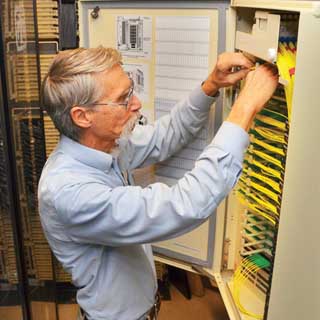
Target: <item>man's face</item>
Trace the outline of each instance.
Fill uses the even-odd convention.
[[[114,103],[124,103],[132,86],[132,81],[124,71],[120,65],[115,65],[109,70],[98,75],[98,81],[104,92],[103,96],[98,103],[105,104],[107,105],[102,105],[94,106],[94,111],[92,114],[92,125],[90,128],[92,134],[99,139],[106,141],[115,141],[120,137],[124,129],[128,130],[126,126],[130,126],[129,130],[133,131],[135,120],[139,115],[139,109],[141,108],[141,104],[138,98],[134,94],[131,98],[127,108],[123,106],[109,105],[107,103],[111,101]]]

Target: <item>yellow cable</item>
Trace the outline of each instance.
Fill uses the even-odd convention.
[[[263,319],[263,315],[262,314],[258,314],[248,311],[243,305],[240,300],[240,291],[241,287],[246,283],[244,282],[248,281],[249,274],[256,275],[259,270],[261,270],[261,268],[259,267],[247,258],[244,258],[241,262],[241,263],[236,270],[234,275],[233,282],[233,294],[235,302],[238,308],[241,312],[243,314],[252,317],[256,319]]]
[[[258,114],[257,116],[256,114],[256,119],[266,124],[279,128],[281,130],[285,131],[286,127],[286,123],[279,121],[270,117],[264,115]]]
[[[251,144],[245,157],[245,162],[243,168],[243,173],[238,184],[238,198],[247,210],[247,214],[254,215],[258,221],[266,221],[274,227],[279,217],[280,196],[283,180],[282,173],[284,170],[284,165],[283,161],[286,153],[288,125],[291,120],[293,91],[295,78],[294,71],[296,60],[295,44],[291,42],[289,43],[279,43],[279,50],[277,62],[281,78],[287,81],[287,85],[284,87],[285,101],[281,96],[277,97],[277,101],[271,99],[265,110],[260,114],[256,116],[256,121],[252,129],[250,138]],[[258,319],[263,319],[263,315],[253,313],[245,308],[241,301],[240,294],[241,289],[250,276],[255,276],[260,269],[254,262],[247,258],[242,260],[238,268],[235,270],[233,282],[233,293],[236,305],[243,315]],[[276,109],[280,107],[286,107],[287,114],[284,109]],[[250,252],[244,252],[245,255]]]
[[[248,181],[247,185],[252,187],[257,190],[267,195],[267,196],[278,204],[280,204],[279,197],[278,195],[271,191],[267,188],[263,187],[260,185],[256,183],[255,183],[249,179],[246,179],[250,181]]]
[[[254,149],[253,146],[250,146],[249,150],[251,153],[256,155],[264,161],[271,162],[269,163],[273,164],[282,170],[284,170],[284,168],[282,164],[281,165],[281,161],[269,155],[264,152]]]
[[[288,112],[288,118],[290,123],[291,118],[292,104],[292,100],[294,84],[295,76],[293,71],[295,67],[296,63],[296,53],[289,49],[295,49],[295,45],[291,41],[287,48],[284,43],[279,43],[279,50],[277,58],[277,65],[279,70],[280,76],[289,83],[285,86],[285,92],[287,104]]]
[[[257,173],[250,168],[243,170],[244,174],[246,174],[250,177],[253,177],[259,180],[268,185],[274,190],[279,193],[281,192],[281,189],[279,183],[264,175]]]
[[[262,169],[262,173],[266,173],[265,174],[276,178],[282,181],[282,177],[280,172],[263,164],[256,160],[252,157],[253,158],[249,160],[249,164],[250,163],[259,168]]]
[[[276,221],[274,217],[267,213],[262,210],[265,210],[258,205],[251,202],[240,192],[238,194],[238,198],[241,204],[245,206],[248,210],[253,212],[253,213],[263,217],[267,220],[271,222],[272,226],[276,224]]]
[[[266,139],[277,142],[282,144],[286,144],[286,143],[283,132],[282,134],[281,134],[275,130],[265,128],[257,126],[255,126],[254,130],[260,135]]]
[[[280,155],[283,156],[285,156],[285,153],[283,149],[279,148],[276,147],[264,142],[263,141],[252,136],[250,140],[251,140],[251,142],[260,146],[267,150]]]
[[[273,205],[261,197],[258,196],[253,194],[254,193],[250,193],[246,195],[249,197],[262,207],[271,212],[275,214],[275,215],[279,215],[279,213],[276,206]]]

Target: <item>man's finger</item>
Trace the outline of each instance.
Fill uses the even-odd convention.
[[[225,58],[223,62],[223,70],[228,70],[234,67],[239,67],[243,69],[249,69],[254,66],[254,63],[243,55],[242,53],[228,53],[230,54],[226,57]]]
[[[250,69],[248,68],[244,69],[242,69],[236,72],[232,73],[227,76],[227,81],[232,84],[234,84],[241,80],[245,78],[250,71]]]
[[[271,71],[273,75],[278,75],[279,71],[278,73],[278,67],[274,64],[269,63],[265,63],[264,66],[268,68],[268,70],[270,70]]]

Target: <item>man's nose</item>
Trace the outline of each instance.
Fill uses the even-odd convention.
[[[130,111],[136,111],[140,110],[142,106],[141,102],[137,96],[135,95],[133,95],[131,100],[130,103]]]

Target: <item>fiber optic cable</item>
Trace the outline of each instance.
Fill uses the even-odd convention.
[[[249,145],[249,153],[255,155],[259,157],[262,161],[271,163],[272,164],[279,168],[279,169],[284,170],[284,168],[280,160],[279,160],[274,157],[269,155],[264,152],[257,150],[251,145],[250,147]]]
[[[255,282],[259,271],[269,267],[274,245],[275,226],[279,220],[281,200],[281,195],[285,166],[289,126],[291,118],[292,100],[295,68],[296,46],[292,41],[281,42],[279,44],[279,52],[277,62],[281,78],[286,79],[287,85],[283,87],[279,86],[274,96],[263,110],[257,115],[249,132],[250,136],[250,145],[244,158],[243,171],[237,186],[237,193],[240,203],[245,207],[244,218],[244,224],[241,235],[242,241],[240,253],[242,260],[235,272],[233,280],[233,295],[237,306],[243,314],[258,319],[263,319],[263,315],[256,314],[246,309],[239,299],[242,286],[248,281]]]
[[[276,202],[278,204],[280,204],[279,197],[280,196],[271,191],[267,188],[264,187],[257,183],[256,183],[249,179],[246,179],[245,181],[246,185],[255,189],[261,192],[267,196],[272,200]]]
[[[280,204],[279,197],[279,193],[277,193],[269,189],[269,186],[261,183],[263,180],[263,176],[261,176],[261,181],[252,177],[244,173],[240,178],[240,183],[248,188],[253,188],[252,192],[260,192],[267,196],[273,201],[277,203],[278,205]]]
[[[281,113],[274,110],[270,109],[267,107],[262,110],[261,110],[260,114],[268,116],[273,118],[279,121],[283,121],[286,122],[288,118],[287,116]],[[269,105],[270,107],[270,102]]]
[[[291,120],[292,100],[294,84],[295,76],[296,54],[296,46],[292,41],[287,44],[284,42],[279,42],[279,48],[277,58],[277,64],[279,71],[281,77],[286,80],[288,84],[285,87],[285,92],[288,110],[288,117],[289,121]]]
[[[263,217],[274,225],[276,224],[276,220],[273,216],[272,214],[265,212],[265,208],[264,208],[259,205],[253,203],[245,197],[245,193],[243,191],[239,190],[238,197],[239,197],[239,201],[250,211],[250,210],[254,212],[256,214]]]
[[[258,196],[258,193],[252,194],[254,193],[247,193],[247,197],[251,198],[251,199],[264,208],[265,208],[269,211],[276,215],[280,215],[279,214],[277,207],[269,202],[267,200],[260,196]]]
[[[255,119],[258,123],[261,122],[268,125],[275,127],[283,131],[285,131],[286,127],[286,124],[283,122],[277,120],[270,117],[265,116],[261,114],[258,114]]]
[[[266,184],[269,186],[278,193],[282,192],[279,186],[279,183],[270,178],[265,175],[260,174],[256,172],[251,168],[245,169],[247,168],[243,169],[244,174],[245,174],[250,177],[252,177],[258,180],[259,180],[265,184]]]
[[[266,139],[277,142],[281,144],[286,144],[286,141],[284,137],[285,136],[284,133],[282,133],[278,131],[273,129],[256,126],[255,127],[252,131],[255,131],[260,135]]]
[[[252,136],[251,141],[251,143],[258,145],[262,147],[267,150],[280,155],[283,156],[285,156],[284,150],[280,148],[278,148],[267,143],[261,140],[256,138],[257,137]]]
[[[258,161],[252,156],[249,157],[249,158],[244,161],[248,162],[251,166],[252,165],[261,169],[263,174],[267,175],[268,176],[276,178],[282,181],[282,177],[280,172],[279,171],[274,169],[269,166],[265,165]]]
[[[238,268],[236,269],[233,281],[233,294],[237,306],[242,313],[248,316],[252,317],[256,319],[263,319],[263,315],[254,313],[247,310],[243,305],[240,300],[240,290],[243,285],[248,281],[248,277],[251,275],[255,276],[259,271],[270,266],[270,262],[259,254],[255,254],[249,257],[244,258]]]

